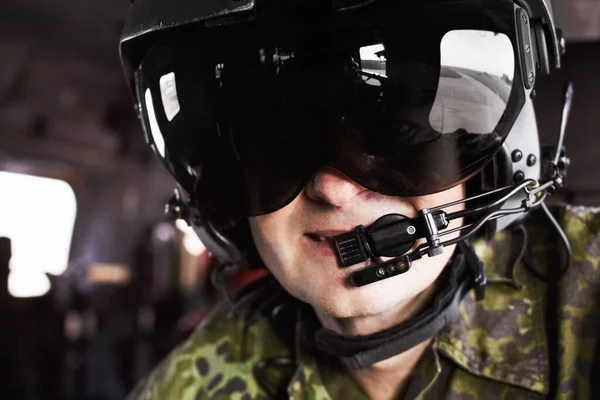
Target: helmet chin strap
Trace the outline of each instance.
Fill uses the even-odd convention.
[[[431,338],[457,317],[459,303],[471,289],[475,289],[476,300],[483,298],[486,279],[483,266],[468,241],[486,222],[509,215],[526,212],[535,207],[541,207],[555,227],[566,249],[570,253],[570,247],[565,234],[548,211],[544,203],[545,197],[562,187],[569,162],[562,144],[572,101],[573,87],[570,83],[565,91],[561,123],[554,156],[546,162],[546,170],[541,181],[528,179],[514,185],[487,192],[477,196],[428,209],[422,209],[414,219],[398,214],[387,214],[368,227],[360,226],[351,231],[332,238],[335,243],[340,266],[345,267],[371,259],[371,265],[352,274],[349,279],[354,286],[363,286],[407,272],[411,266],[411,262],[425,255],[432,257],[442,254],[446,246],[457,244],[456,253],[442,273],[442,284],[431,304],[417,316],[386,330],[363,336],[346,336],[321,327],[316,334],[316,345],[321,351],[340,358],[356,369],[365,368],[399,354]],[[486,198],[493,198],[484,205],[449,213],[443,210],[455,205]],[[480,217],[475,222],[453,229],[447,229],[451,220],[464,217]],[[523,199],[520,207],[505,209],[500,208],[507,200],[520,195]],[[441,237],[459,232],[459,236],[443,242]],[[409,253],[418,239],[426,240]],[[386,262],[380,257],[393,257]]]
[[[363,336],[346,336],[321,327],[316,334],[316,345],[321,351],[340,358],[356,369],[362,369],[399,354],[431,338],[456,318],[460,302],[471,289],[475,289],[475,300],[483,299],[486,280],[485,269],[467,240],[488,221],[515,213],[525,212],[535,207],[542,206],[548,192],[557,188],[563,183],[563,176],[555,168],[552,178],[541,184],[534,180],[526,180],[514,186],[499,189],[471,198],[420,211],[415,219],[398,214],[387,214],[368,227],[360,226],[351,231],[333,238],[341,266],[346,267],[371,258],[371,265],[350,275],[350,281],[355,286],[363,286],[405,273],[410,269],[412,261],[426,255],[433,257],[442,254],[447,246],[457,244],[458,248],[451,262],[447,265],[439,282],[444,285],[437,293],[431,304],[417,316],[386,330]],[[484,205],[447,214],[443,209],[462,203],[493,195],[500,197]],[[509,198],[521,192],[526,194],[521,206],[513,209],[501,209],[502,204]],[[481,215],[476,222],[453,229],[447,229],[452,219]],[[407,254],[417,240],[423,238],[427,241]],[[459,232],[459,236],[443,242],[441,237]],[[387,261],[380,260],[382,256],[394,257]],[[560,236],[568,247],[564,233]],[[555,224],[560,233],[560,227]]]
[[[363,286],[407,272],[411,266],[411,262],[425,255],[432,257],[442,254],[446,246],[457,244],[456,253],[439,280],[442,286],[429,306],[417,316],[386,330],[363,336],[346,336],[321,327],[316,334],[316,345],[321,351],[340,358],[356,369],[362,369],[399,354],[431,338],[457,317],[459,303],[470,290],[475,289],[475,300],[483,299],[486,282],[485,269],[467,240],[488,221],[506,215],[525,212],[535,207],[542,206],[548,191],[558,187],[563,181],[562,175],[556,171],[555,177],[541,184],[534,180],[526,180],[517,185],[492,191],[479,196],[447,204],[434,208],[421,210],[414,219],[398,214],[387,214],[368,227],[360,226],[351,231],[333,238],[342,268],[371,258],[371,265],[350,275],[350,281],[355,286]],[[444,208],[495,194],[501,197],[480,207],[449,213],[443,212]],[[522,206],[514,209],[500,209],[501,205],[509,198],[523,191],[527,194]],[[448,230],[449,221],[458,218],[483,214],[476,222],[457,228]],[[422,238],[427,241],[407,254],[401,254],[414,246],[415,241]],[[460,231],[459,237],[444,241],[440,237]],[[393,256],[389,261],[381,261],[381,256]],[[560,236],[568,248],[564,233]],[[561,233],[560,227],[554,223],[555,228]]]
[[[445,268],[439,281],[442,285],[432,302],[419,315],[391,328],[373,334],[361,336],[342,335],[324,328],[317,331],[315,339],[317,347],[324,352],[342,359],[354,369],[362,369],[399,354],[431,338],[457,317],[459,304],[470,289],[475,289],[476,300],[483,298],[486,278],[484,269],[468,239],[484,225],[487,221],[514,213],[521,213],[543,204],[548,188],[558,185],[557,178],[540,185],[536,180],[526,180],[512,187],[501,188],[478,196],[429,209],[422,209],[414,219],[398,214],[387,214],[368,227],[359,226],[353,230],[333,238],[341,266],[345,267],[371,259],[371,265],[351,274],[350,281],[355,286],[363,286],[405,273],[410,269],[411,263],[425,255],[432,257],[442,254],[447,246],[457,243],[457,249],[450,263]],[[444,209],[461,203],[493,195],[500,197],[484,205],[447,214]],[[526,195],[521,207],[510,209],[500,209],[505,200],[524,191]],[[453,229],[447,229],[452,219],[481,215],[476,222]],[[406,254],[419,238],[427,241]],[[459,232],[459,237],[444,241],[443,236]],[[381,256],[392,257],[389,261],[382,261]]]
[[[396,326],[370,335],[354,336],[342,335],[330,330],[322,328],[316,332],[315,341],[317,348],[326,353],[340,358],[354,369],[362,369],[399,354],[431,338],[457,317],[460,302],[473,286],[480,285],[481,290],[476,292],[478,296],[483,296],[483,286],[485,282],[483,267],[470,244],[465,241],[461,241],[451,262],[445,268],[439,281],[443,284],[428,307],[418,315]]]

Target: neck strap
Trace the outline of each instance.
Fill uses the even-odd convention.
[[[399,354],[434,336],[442,329],[456,319],[460,302],[471,289],[475,288],[478,300],[483,296],[483,288],[485,284],[485,277],[482,264],[477,257],[471,245],[462,240],[458,245],[457,253],[450,264],[446,267],[439,278],[442,285],[429,307],[413,318],[388,329],[368,335],[354,336],[343,335],[322,327],[315,333],[315,341],[318,349],[330,355],[338,357],[347,362],[353,369],[362,369]]]

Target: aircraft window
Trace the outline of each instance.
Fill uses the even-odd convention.
[[[61,275],[67,268],[76,211],[76,198],[71,186],[64,181],[21,174],[0,172],[0,186],[2,194],[0,198],[0,235],[10,238],[12,242],[12,253],[8,283],[9,292],[15,297],[33,297],[42,296],[50,290],[50,282],[46,274]]]
[[[205,246],[202,243],[197,235],[194,231],[185,221],[181,220],[177,220],[176,223],[177,228],[183,232],[184,234],[183,244],[185,249],[190,255],[195,256],[199,256],[205,250]]]

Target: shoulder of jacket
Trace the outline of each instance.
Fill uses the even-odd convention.
[[[254,397],[263,393],[252,374],[256,366],[267,359],[290,356],[290,349],[281,342],[274,331],[271,321],[261,310],[267,300],[253,292],[235,302],[224,301],[217,305],[209,315],[186,341],[167,356],[156,368],[139,383],[129,397],[130,400],[142,400],[176,398],[184,400],[201,399],[217,395],[229,399],[235,392],[248,393]],[[255,295],[253,299],[247,297]]]
[[[531,214],[522,225],[500,232],[491,240],[481,240],[474,244],[489,277],[485,298],[477,302],[471,294],[461,304],[459,318],[439,335],[438,347],[453,361],[474,374],[543,394],[549,390],[549,368],[559,368],[550,364],[548,345],[553,347],[550,351],[560,354],[561,383],[570,386],[574,377],[583,377],[582,382],[589,378],[581,367],[594,354],[600,322],[598,315],[598,299],[600,295],[600,208],[561,205],[549,208],[571,244],[572,251],[568,259],[557,231],[548,218],[541,210]],[[549,341],[547,333],[560,329],[561,339],[559,352],[554,348],[557,344]],[[555,276],[564,273],[551,292],[545,278]],[[547,306],[551,299],[557,312],[556,319],[547,317]],[[565,263],[570,257],[570,263],[565,271]]]
[[[583,280],[589,282],[600,282],[600,207],[593,207],[562,204],[551,208],[552,212],[567,238],[571,248],[570,257],[570,263],[562,282],[564,284],[569,281]],[[564,247],[555,228],[544,217],[543,221],[536,221],[537,223],[532,229],[533,249],[532,253],[534,260],[538,255],[542,262],[554,268],[561,268],[561,260],[565,260],[564,253]]]
[[[559,348],[556,352],[559,356],[560,371],[558,377],[558,384],[562,393],[575,394],[582,398],[593,398],[593,388],[597,378],[593,366],[598,364],[598,334],[600,327],[599,301],[600,297],[600,207],[565,206],[558,215],[561,224],[570,243],[571,249],[570,263],[568,269],[560,281],[555,295],[558,314],[558,329],[560,333]]]
[[[600,236],[600,207],[575,206],[569,205],[565,205],[560,208],[561,214],[561,223],[570,240],[577,244],[587,245],[594,241],[598,241]],[[574,248],[575,256],[577,256],[576,250],[581,250]]]

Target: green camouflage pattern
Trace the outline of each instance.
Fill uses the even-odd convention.
[[[543,218],[530,219],[524,226],[499,233],[490,241],[479,240],[474,246],[485,266],[488,278],[485,298],[477,303],[470,292],[462,302],[457,320],[437,335],[430,349],[419,365],[407,389],[405,399],[545,399],[551,394],[560,399],[600,399],[600,308],[597,303],[600,299],[600,209],[565,206],[554,212],[572,244],[571,266],[555,286],[535,277],[556,271],[561,265],[560,243],[551,225]],[[368,398],[342,369],[338,361],[316,351],[311,339],[313,328],[305,310],[298,306],[289,324],[285,337],[277,333],[267,314],[256,311],[274,299],[271,292],[265,302],[246,301],[234,306],[222,303],[185,343],[171,354],[137,386],[129,398],[133,400],[168,399],[198,400],[211,399],[235,399],[244,400],[277,398],[299,400],[362,399]]]

